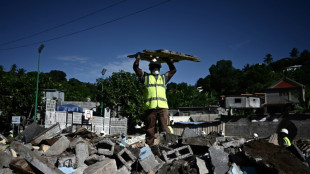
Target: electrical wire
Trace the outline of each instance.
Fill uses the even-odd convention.
[[[104,23],[103,23],[90,27],[74,32],[66,34],[49,39],[41,41],[31,43],[19,46],[7,48],[0,49],[0,51],[9,50],[26,47],[39,44],[42,43],[50,42],[51,41],[56,40],[67,37],[90,30],[103,26],[107,24],[115,22],[120,20],[143,12],[159,6],[164,4],[172,0],[167,0],[156,4],[152,5],[141,10],[136,11],[132,13],[119,17],[111,20]]]
[[[118,5],[125,2],[127,0],[122,0],[118,2],[101,9],[95,11],[83,16],[77,18],[66,22],[55,26],[38,32],[36,33],[31,34],[27,36],[26,36],[13,40],[4,43],[0,43],[0,46],[6,45],[30,38],[34,37],[35,36],[39,35],[43,33],[51,31],[64,26],[75,22],[85,18],[93,15],[108,9]]]

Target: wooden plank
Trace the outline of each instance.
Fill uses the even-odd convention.
[[[182,61],[183,60],[187,60],[196,62],[200,62],[200,61],[197,56],[188,55],[183,53],[176,52],[163,49],[152,51],[154,50],[149,50],[145,49],[144,51],[143,49],[143,53],[139,52],[135,54],[131,55],[128,55],[129,58],[136,58],[139,53],[140,55],[141,60],[152,61],[154,58],[158,60],[157,61],[161,62],[165,62],[164,59],[173,59],[174,62]]]

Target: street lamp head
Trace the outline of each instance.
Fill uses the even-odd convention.
[[[39,53],[41,53],[41,52],[44,47],[44,46],[45,45],[41,44],[38,50]]]
[[[103,76],[107,70],[104,68],[103,68],[101,73],[102,73]]]

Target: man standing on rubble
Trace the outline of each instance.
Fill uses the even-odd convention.
[[[280,142],[279,145],[282,146],[286,147],[290,147],[291,145],[291,143],[288,137],[287,138],[288,134],[288,130],[284,128],[283,129],[282,128],[280,132],[279,136],[280,134],[280,140],[279,138]]]
[[[138,54],[134,63],[133,68],[135,72],[139,78],[141,83],[145,84],[144,94],[144,98],[146,109],[145,114],[146,134],[146,143],[150,146],[154,145],[155,133],[155,124],[158,117],[161,127],[161,131],[170,133],[168,126],[169,122],[168,113],[168,104],[166,96],[166,90],[165,86],[172,77],[176,72],[176,69],[171,59],[164,59],[169,67],[169,71],[166,73],[161,75],[159,74],[161,65],[156,59],[150,62],[149,66],[150,74],[143,71],[139,68],[140,55]]]

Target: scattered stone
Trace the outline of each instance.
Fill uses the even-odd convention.
[[[198,135],[196,132],[191,129],[190,128],[186,127],[183,132],[182,135],[182,139],[190,138],[195,137],[199,136]]]
[[[33,138],[32,142],[30,142],[34,145],[37,145],[43,140],[52,138],[61,133],[61,131],[59,123],[58,123],[54,125],[42,132],[40,134]]]
[[[67,155],[69,154],[62,154],[62,155],[58,157],[58,167],[65,167],[69,168],[71,167],[75,168],[76,166],[76,156],[73,154]]]
[[[233,147],[239,147],[243,145],[246,141],[244,138],[240,138],[242,139],[226,142],[227,143],[222,143],[222,145],[224,148]]]

